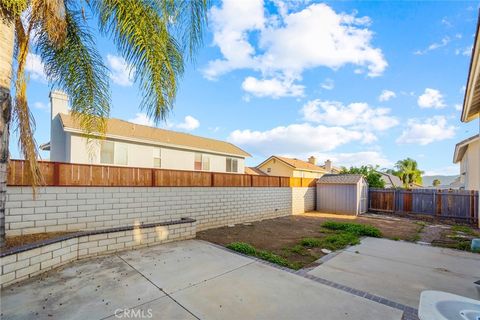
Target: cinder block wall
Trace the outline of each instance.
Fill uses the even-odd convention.
[[[316,207],[316,187],[297,187],[295,188],[291,188],[292,192],[292,214],[300,214],[305,212],[314,211]]]
[[[6,228],[7,236],[45,232],[77,230],[95,230],[139,223],[150,223],[177,220],[183,217],[197,219],[197,231],[220,226],[283,216],[310,210],[315,207],[315,188],[223,187],[178,187],[174,188],[162,187],[47,187],[39,189],[35,199],[32,198],[32,191],[30,187],[9,187],[7,191],[6,216]]]

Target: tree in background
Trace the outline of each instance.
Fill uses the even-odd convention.
[[[40,56],[45,68],[45,73],[50,84],[65,91],[70,97],[72,115],[76,118],[87,136],[103,137],[110,108],[109,72],[96,47],[96,42],[88,22],[92,18],[96,19],[101,34],[112,39],[118,51],[132,68],[134,80],[142,91],[141,107],[157,122],[164,119],[173,106],[178,86],[178,79],[183,74],[185,58],[191,58],[202,42],[203,29],[206,24],[208,5],[206,0],[0,0],[0,197],[0,246],[4,245],[5,229],[4,213],[6,196],[6,185],[9,154],[9,135],[12,128],[18,129],[20,151],[26,161],[34,185],[42,183],[42,176],[37,162],[38,152],[33,136],[34,124],[27,101],[27,76],[25,69],[28,54],[31,50]]]
[[[369,186],[369,187],[378,188],[383,188],[385,187],[385,183],[381,178],[381,174],[376,171],[377,167],[369,166],[362,166],[360,167],[351,167],[348,169],[344,167],[342,167],[341,173],[344,174],[362,174],[365,178],[366,179]]]
[[[432,183],[434,187],[436,187],[440,185],[441,183],[442,182],[438,179],[434,179]]]
[[[395,165],[396,170],[390,169],[385,171],[388,173],[393,174],[397,176],[402,180],[404,187],[408,187],[412,183],[422,184],[422,177],[423,171],[419,170],[418,165],[416,161],[410,158],[405,158],[407,159],[397,161]]]

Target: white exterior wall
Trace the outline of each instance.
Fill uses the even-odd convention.
[[[292,188],[292,214],[301,214],[305,212],[314,211],[316,208],[316,187],[299,187],[295,188]]]
[[[128,166],[135,167],[142,167],[153,168],[153,155],[154,149],[161,148],[161,161],[163,169],[194,170],[195,151],[172,148],[117,140],[110,140],[117,142],[128,144]],[[66,145],[69,146],[68,151],[63,153],[70,155],[64,161],[73,163],[92,164],[100,164],[100,145],[99,141],[92,141],[88,146],[86,138],[76,134],[67,134],[67,141]],[[226,158],[230,156],[214,154],[205,152],[197,152],[210,156],[210,171],[217,172],[226,172]],[[235,157],[238,161],[238,173],[244,173],[244,158]],[[61,161],[55,159],[51,161]]]
[[[467,190],[480,190],[480,140],[477,140],[469,144],[467,149],[462,159],[461,164],[461,172],[466,191]]]

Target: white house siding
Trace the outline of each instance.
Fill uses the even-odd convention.
[[[150,168],[154,167],[153,157],[155,148],[161,148],[161,168],[165,169],[188,170],[194,170],[195,155],[196,151],[177,149],[169,147],[159,146],[116,140],[108,140],[117,143],[125,143],[128,147],[128,166],[135,167],[145,167]],[[94,164],[100,164],[100,143],[97,141],[93,141],[87,146],[87,139],[77,134],[68,134],[66,145],[70,147],[66,153],[70,155],[66,160],[59,160],[52,158],[52,161],[64,161],[73,163]],[[226,158],[229,156],[215,154],[206,152],[197,152],[209,156],[210,160],[210,169],[207,171],[220,172],[226,172]],[[244,173],[244,158],[234,157],[238,162],[238,173]],[[120,165],[115,163],[112,165]]]
[[[468,147],[462,159],[461,164],[461,171],[462,177],[466,190],[480,190],[480,141],[479,138],[468,145]]]

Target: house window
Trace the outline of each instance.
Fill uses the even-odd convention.
[[[203,171],[209,171],[210,169],[210,161],[209,156],[203,154],[197,153],[195,153],[195,159],[194,166],[194,170]]]
[[[226,172],[238,172],[238,159],[230,158],[226,158]]]
[[[267,168],[267,173],[271,173],[271,168],[269,168],[271,167]]]
[[[111,141],[102,141],[100,148],[100,163],[105,164],[111,164],[128,165],[128,145],[124,143],[115,142]]]
[[[128,165],[128,145],[124,143],[121,143],[117,142],[113,145],[115,146],[114,151],[115,149],[114,156],[114,160],[115,164],[122,165]]]
[[[113,164],[114,162],[114,142],[110,141],[102,141],[101,143],[100,162],[103,164]]]
[[[153,150],[153,166],[156,168],[161,168],[161,149],[156,147],[154,147]]]

